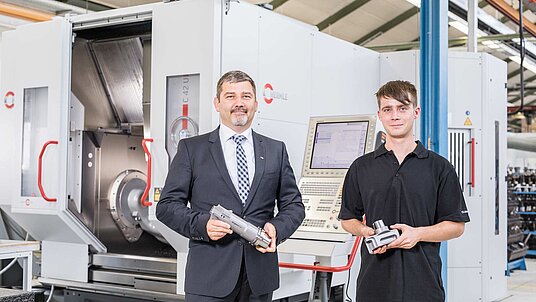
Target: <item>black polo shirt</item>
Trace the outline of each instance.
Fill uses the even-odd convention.
[[[465,202],[454,167],[446,159],[426,148],[418,141],[414,152],[408,154],[400,166],[394,153],[381,146],[374,152],[366,154],[355,160],[348,171],[344,182],[341,211],[338,217],[343,220],[352,219],[362,220],[365,213],[367,225],[371,227],[373,222],[382,219],[387,226],[398,223],[406,224],[413,227],[430,226],[443,221],[468,222],[469,218]],[[390,249],[382,255],[370,255],[365,247],[361,249],[362,262],[357,285],[357,302],[375,301],[418,301],[429,302],[446,300],[441,277],[441,261],[439,253],[440,243],[420,242],[411,249]]]

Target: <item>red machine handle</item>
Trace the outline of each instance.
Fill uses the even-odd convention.
[[[58,141],[47,141],[43,146],[39,155],[38,162],[38,187],[42,197],[47,201],[50,202],[55,202],[58,200],[55,198],[49,198],[45,193],[42,184],[42,158],[44,154],[47,147],[52,144],[58,144]]]
[[[155,141],[151,138],[147,138],[142,140],[142,146],[144,150],[144,151],[148,158],[147,165],[147,178],[146,187],[143,194],[141,198],[141,202],[142,206],[151,206],[153,202],[146,201],[147,198],[151,187],[151,180],[152,162],[152,158],[151,154],[148,149],[146,144],[147,142],[151,142]]]
[[[335,267],[329,266],[321,266],[317,265],[299,264],[291,263],[279,262],[279,267],[284,268],[290,268],[297,269],[310,270],[324,272],[340,272],[345,271],[350,269],[353,263],[362,237],[356,237],[354,244],[347,263],[345,266],[339,266]]]
[[[474,188],[475,186],[475,140],[473,137],[471,140],[471,187]]]
[[[324,272],[340,272],[345,271],[350,269],[353,264],[360,243],[363,237],[356,237],[347,264],[344,266],[339,266],[335,267],[329,266],[323,266],[315,265],[301,264],[289,263],[279,262],[279,267],[286,268],[300,269]],[[366,219],[363,215],[363,224],[366,225]]]

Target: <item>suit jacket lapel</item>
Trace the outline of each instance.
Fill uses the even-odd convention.
[[[223,179],[229,188],[233,193],[238,201],[240,199],[236,190],[229,175],[229,173],[227,169],[226,164],[221,145],[219,134],[219,127],[210,134],[209,138],[209,142],[211,143],[210,147],[210,151],[216,166]]]
[[[265,168],[265,164],[266,160],[265,161],[266,154],[265,145],[263,141],[261,136],[256,133],[252,131],[253,143],[254,147],[255,165],[255,172],[254,176],[246,202],[244,210],[248,208],[258,188],[264,172]]]

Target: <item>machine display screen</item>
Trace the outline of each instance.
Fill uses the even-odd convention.
[[[352,162],[358,157],[365,153],[367,134],[368,133],[369,121],[355,121],[351,122],[323,122],[317,123],[313,145],[312,156],[310,164],[310,169],[348,169]]]

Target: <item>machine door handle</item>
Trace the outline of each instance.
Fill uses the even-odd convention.
[[[475,140],[473,137],[471,140],[471,187],[474,188],[475,186],[475,151],[476,153],[475,146]]]
[[[363,237],[356,237],[355,241],[350,254],[347,264],[343,266],[325,266],[302,264],[291,263],[279,262],[279,267],[283,268],[287,268],[307,270],[317,271],[324,272],[340,272],[345,271],[350,269],[353,264],[360,243]],[[366,221],[364,218],[362,223],[366,225]]]
[[[49,198],[45,193],[42,184],[42,159],[46,149],[49,145],[54,144],[58,144],[58,141],[47,141],[43,146],[40,153],[38,160],[38,187],[41,195],[46,201],[51,202],[55,202],[58,200],[55,198]]]
[[[143,194],[141,198],[141,204],[146,207],[152,205],[152,202],[146,200],[148,196],[151,187],[152,167],[152,157],[147,147],[147,142],[151,142],[155,141],[151,138],[147,138],[142,140],[142,146],[144,150],[144,151],[148,158],[147,165],[147,178],[146,187]]]

